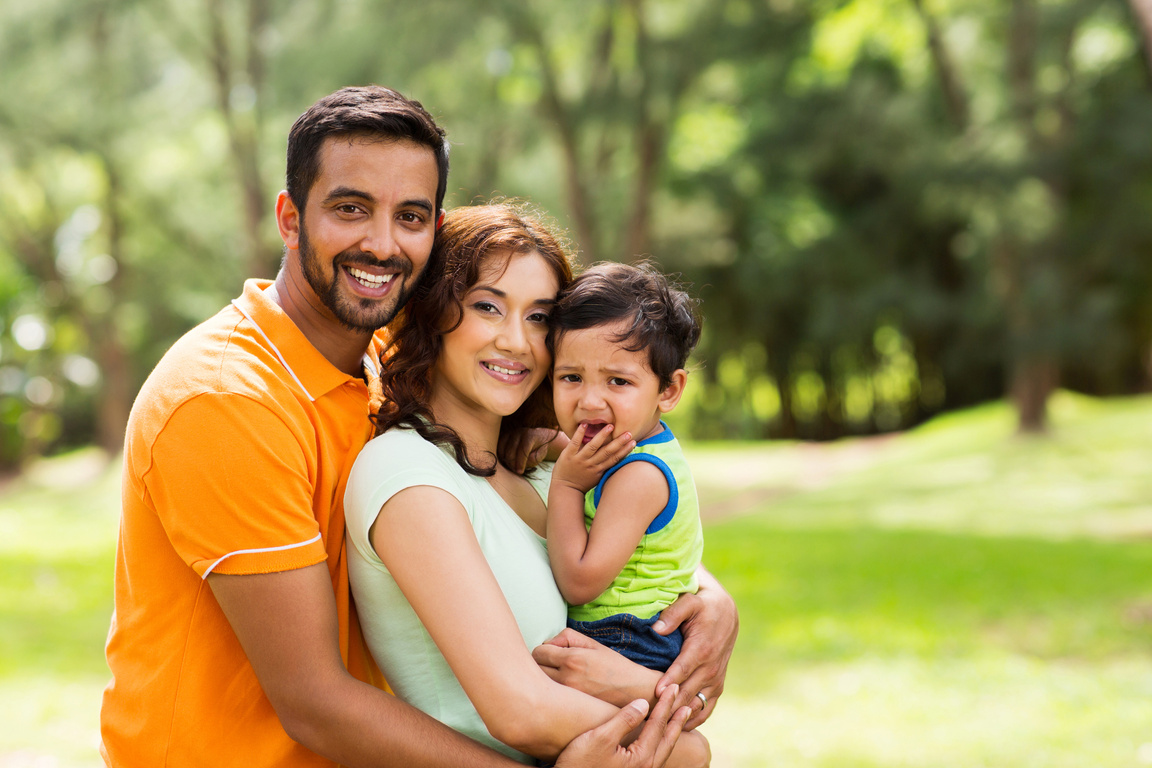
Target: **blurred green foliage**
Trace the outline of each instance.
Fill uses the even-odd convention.
[[[137,386],[172,340],[238,294],[243,277],[273,275],[280,249],[271,215],[289,125],[314,99],[345,84],[382,82],[423,101],[448,129],[454,145],[450,205],[501,195],[531,198],[565,224],[586,262],[649,255],[696,286],[707,319],[698,372],[678,419],[696,437],[830,437],[900,430],[935,414],[1010,394],[1025,428],[1043,428],[1048,395],[1057,384],[1098,395],[1146,390],[1152,336],[1152,95],[1139,27],[1122,0],[827,0],[606,0],[404,4],[389,0],[47,0],[33,4],[0,0],[0,466],[88,442],[116,447]]]

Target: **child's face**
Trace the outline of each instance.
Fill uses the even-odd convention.
[[[658,377],[650,368],[646,351],[630,351],[614,340],[627,328],[623,320],[602,326],[564,332],[556,345],[553,375],[554,405],[559,426],[571,438],[580,424],[587,424],[584,438],[586,443],[607,424],[613,424],[613,438],[629,431],[637,442],[658,433],[661,414],[672,410],[682,393],[686,373],[682,370],[677,371],[670,386],[662,390]]]

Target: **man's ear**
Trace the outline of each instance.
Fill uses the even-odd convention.
[[[660,394],[658,400],[658,410],[662,413],[669,413],[676,407],[684,392],[688,372],[684,369],[677,369],[671,376],[671,382]]]
[[[445,216],[445,212],[442,208],[437,217],[435,228],[438,232],[443,224]]]
[[[281,191],[277,197],[275,213],[279,232],[286,248],[296,250],[299,245],[300,214],[293,201],[286,191]]]

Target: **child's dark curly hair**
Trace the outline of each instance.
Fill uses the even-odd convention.
[[[650,370],[658,377],[662,389],[671,384],[674,371],[685,367],[689,355],[700,339],[701,323],[696,301],[649,262],[645,261],[634,265],[608,262],[598,263],[582,273],[561,293],[551,318],[549,345],[552,352],[566,331],[588,329],[624,320],[629,324],[616,340],[630,351],[647,351]]]

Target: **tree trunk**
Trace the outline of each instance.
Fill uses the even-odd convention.
[[[108,223],[108,254],[117,264],[117,270],[106,286],[113,296],[112,307],[99,318],[85,316],[85,322],[102,376],[97,413],[96,436],[100,446],[113,453],[121,450],[133,396],[133,392],[130,357],[122,342],[116,320],[116,310],[124,303],[123,246],[123,222],[120,212],[121,183],[119,173],[112,160],[106,154],[103,158],[108,185],[104,206],[104,214]]]
[[[968,128],[970,110],[966,93],[935,18],[924,7],[923,0],[912,0],[914,6],[925,26],[929,50],[949,118],[959,131],[964,131]]]
[[[521,12],[514,16],[515,27],[521,38],[535,50],[540,67],[543,90],[541,106],[545,120],[552,123],[556,128],[565,167],[565,189],[578,240],[578,247],[586,264],[594,262],[601,258],[598,226],[590,202],[584,168],[580,154],[580,140],[576,118],[564,104],[557,79],[542,32],[533,20],[529,19],[526,13]]]
[[[1057,367],[1052,361],[1044,359],[1026,359],[1015,364],[1011,372],[1010,393],[1018,415],[1018,432],[1028,434],[1046,433],[1048,427],[1047,410],[1047,401],[1056,388],[1058,377]]]
[[[1148,72],[1152,75],[1152,0],[1128,0],[1139,25],[1142,35],[1143,49],[1148,68]]]
[[[788,362],[790,355],[778,354],[774,356],[770,344],[766,343],[765,347],[769,352],[768,371],[776,385],[780,402],[780,411],[777,426],[772,437],[780,439],[795,439],[798,433],[797,422],[793,408],[792,383]],[[774,364],[774,357],[779,361]]]
[[[248,4],[247,32],[248,48],[244,58],[242,80],[237,83],[236,72],[241,67],[229,44],[221,0],[209,0],[206,8],[211,42],[208,55],[217,102],[227,128],[234,169],[240,190],[243,214],[242,228],[243,232],[245,277],[272,277],[276,270],[274,256],[263,246],[262,227],[267,206],[259,164],[260,109],[259,96],[265,69],[258,42],[268,18],[267,0],[250,0]],[[233,98],[238,84],[251,88],[253,101],[240,115],[234,108]]]

